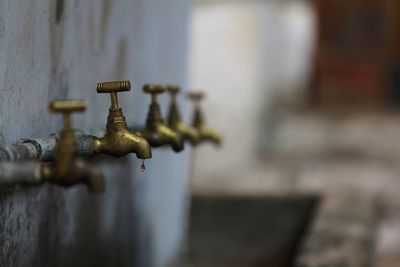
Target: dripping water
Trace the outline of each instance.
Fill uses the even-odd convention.
[[[143,158],[142,161],[141,159],[142,163],[140,167],[140,171],[143,172],[144,172],[146,168],[145,165]]]

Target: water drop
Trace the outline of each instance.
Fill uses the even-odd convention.
[[[144,172],[146,168],[145,165],[144,161],[142,158],[142,163],[140,167],[141,172]]]

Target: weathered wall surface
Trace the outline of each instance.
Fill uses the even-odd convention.
[[[47,108],[48,102],[55,98],[82,98],[88,100],[88,112],[74,116],[75,127],[87,130],[104,128],[110,99],[107,95],[96,95],[95,82],[120,79],[132,79],[134,88],[132,92],[120,94],[120,102],[129,124],[144,123],[149,98],[141,93],[141,86],[147,82],[171,82],[185,84],[186,62],[186,35],[190,1],[180,0],[117,0],[90,1],[36,0],[22,1],[0,0],[0,131],[3,142],[10,144],[24,137],[43,137],[58,130],[62,124],[60,115],[49,114]],[[153,150],[153,159],[146,161],[147,170],[142,174],[139,170],[140,162],[133,156],[116,159],[104,156],[94,160],[107,176],[107,192],[100,195],[89,194],[83,186],[68,189],[47,185],[32,188],[18,187],[0,188],[0,266],[165,266],[171,262],[177,253],[182,236],[188,157],[188,151],[177,155],[167,149]],[[160,102],[166,107],[167,97]]]

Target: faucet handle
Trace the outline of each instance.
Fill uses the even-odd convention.
[[[63,113],[64,117],[64,128],[67,129],[71,129],[71,113],[74,112],[82,112],[86,110],[86,102],[82,100],[53,100],[55,101],[51,101],[49,105],[49,109],[53,112],[58,113]]]
[[[97,92],[98,93],[114,93],[126,91],[130,91],[131,89],[131,84],[129,80],[124,80],[126,81],[114,81],[99,83],[97,83],[97,88],[96,86]]]
[[[179,93],[181,89],[179,85],[168,85],[167,88],[168,92],[172,95],[174,96],[178,94]]]
[[[153,95],[161,94],[161,93],[165,92],[166,89],[165,86],[158,84],[146,84],[145,86],[144,84],[143,91],[146,93]]]
[[[205,95],[205,93],[201,91],[193,91],[188,93],[188,98],[194,102],[198,103],[204,99]]]
[[[158,84],[147,84],[143,86],[143,91],[148,94],[151,94],[152,98],[152,103],[157,103],[157,95],[162,93],[165,92],[166,89],[165,86]]]
[[[124,80],[126,81],[113,81],[109,82],[97,83],[96,89],[98,94],[99,93],[110,93],[111,95],[111,109],[114,110],[119,110],[119,107],[117,93],[119,92],[130,91],[131,87],[131,84],[129,80]]]
[[[81,100],[55,100],[50,102],[49,107],[52,112],[59,112],[63,113],[76,112],[81,112],[86,110],[86,105],[85,101]]]

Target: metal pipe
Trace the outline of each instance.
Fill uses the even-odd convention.
[[[19,142],[10,146],[0,146],[0,162],[5,161],[19,161],[28,160],[49,161],[53,161],[56,148],[58,144],[59,140],[59,134],[53,134],[45,138],[35,138],[23,139]],[[75,138],[78,148],[78,152],[80,157],[88,159],[93,157],[97,155],[93,148],[93,141],[95,138],[94,136],[90,135],[83,134],[83,132],[79,130],[75,130]],[[104,131],[98,131],[100,133]]]
[[[0,147],[0,161],[12,161],[31,160],[50,161],[54,160],[54,156],[56,147],[59,141],[59,134],[53,134],[44,139],[38,138],[27,139],[23,139],[18,143],[10,146],[6,146]],[[81,133],[77,132],[75,136],[77,143],[80,156],[84,158],[90,158],[94,156],[92,145],[93,136],[89,135],[85,135]]]
[[[0,163],[0,185],[28,184],[29,185],[39,184],[43,182],[41,171],[41,162],[30,161],[24,162],[25,161],[17,162],[9,162],[5,161]]]
[[[16,161],[28,159],[33,159],[37,158],[39,153],[38,148],[39,147],[36,147],[34,143],[20,143],[10,146],[6,146],[0,147],[0,161]]]
[[[59,140],[59,134],[53,134],[43,139],[39,138],[29,139],[22,139],[20,143],[16,145],[21,148],[24,146],[29,147],[33,147],[36,149],[32,150],[30,154],[26,154],[24,158],[20,159],[12,158],[12,157],[7,160],[32,160],[49,161],[54,159],[55,150]]]
[[[36,185],[44,183],[48,183],[57,184],[63,186],[70,186],[78,184],[85,184],[91,192],[105,192],[105,181],[101,172],[93,166],[88,165],[82,161],[77,161],[72,164],[69,173],[64,178],[56,175],[54,163],[46,163],[35,161],[25,161],[13,162],[5,161],[0,163],[0,186],[23,185]]]

